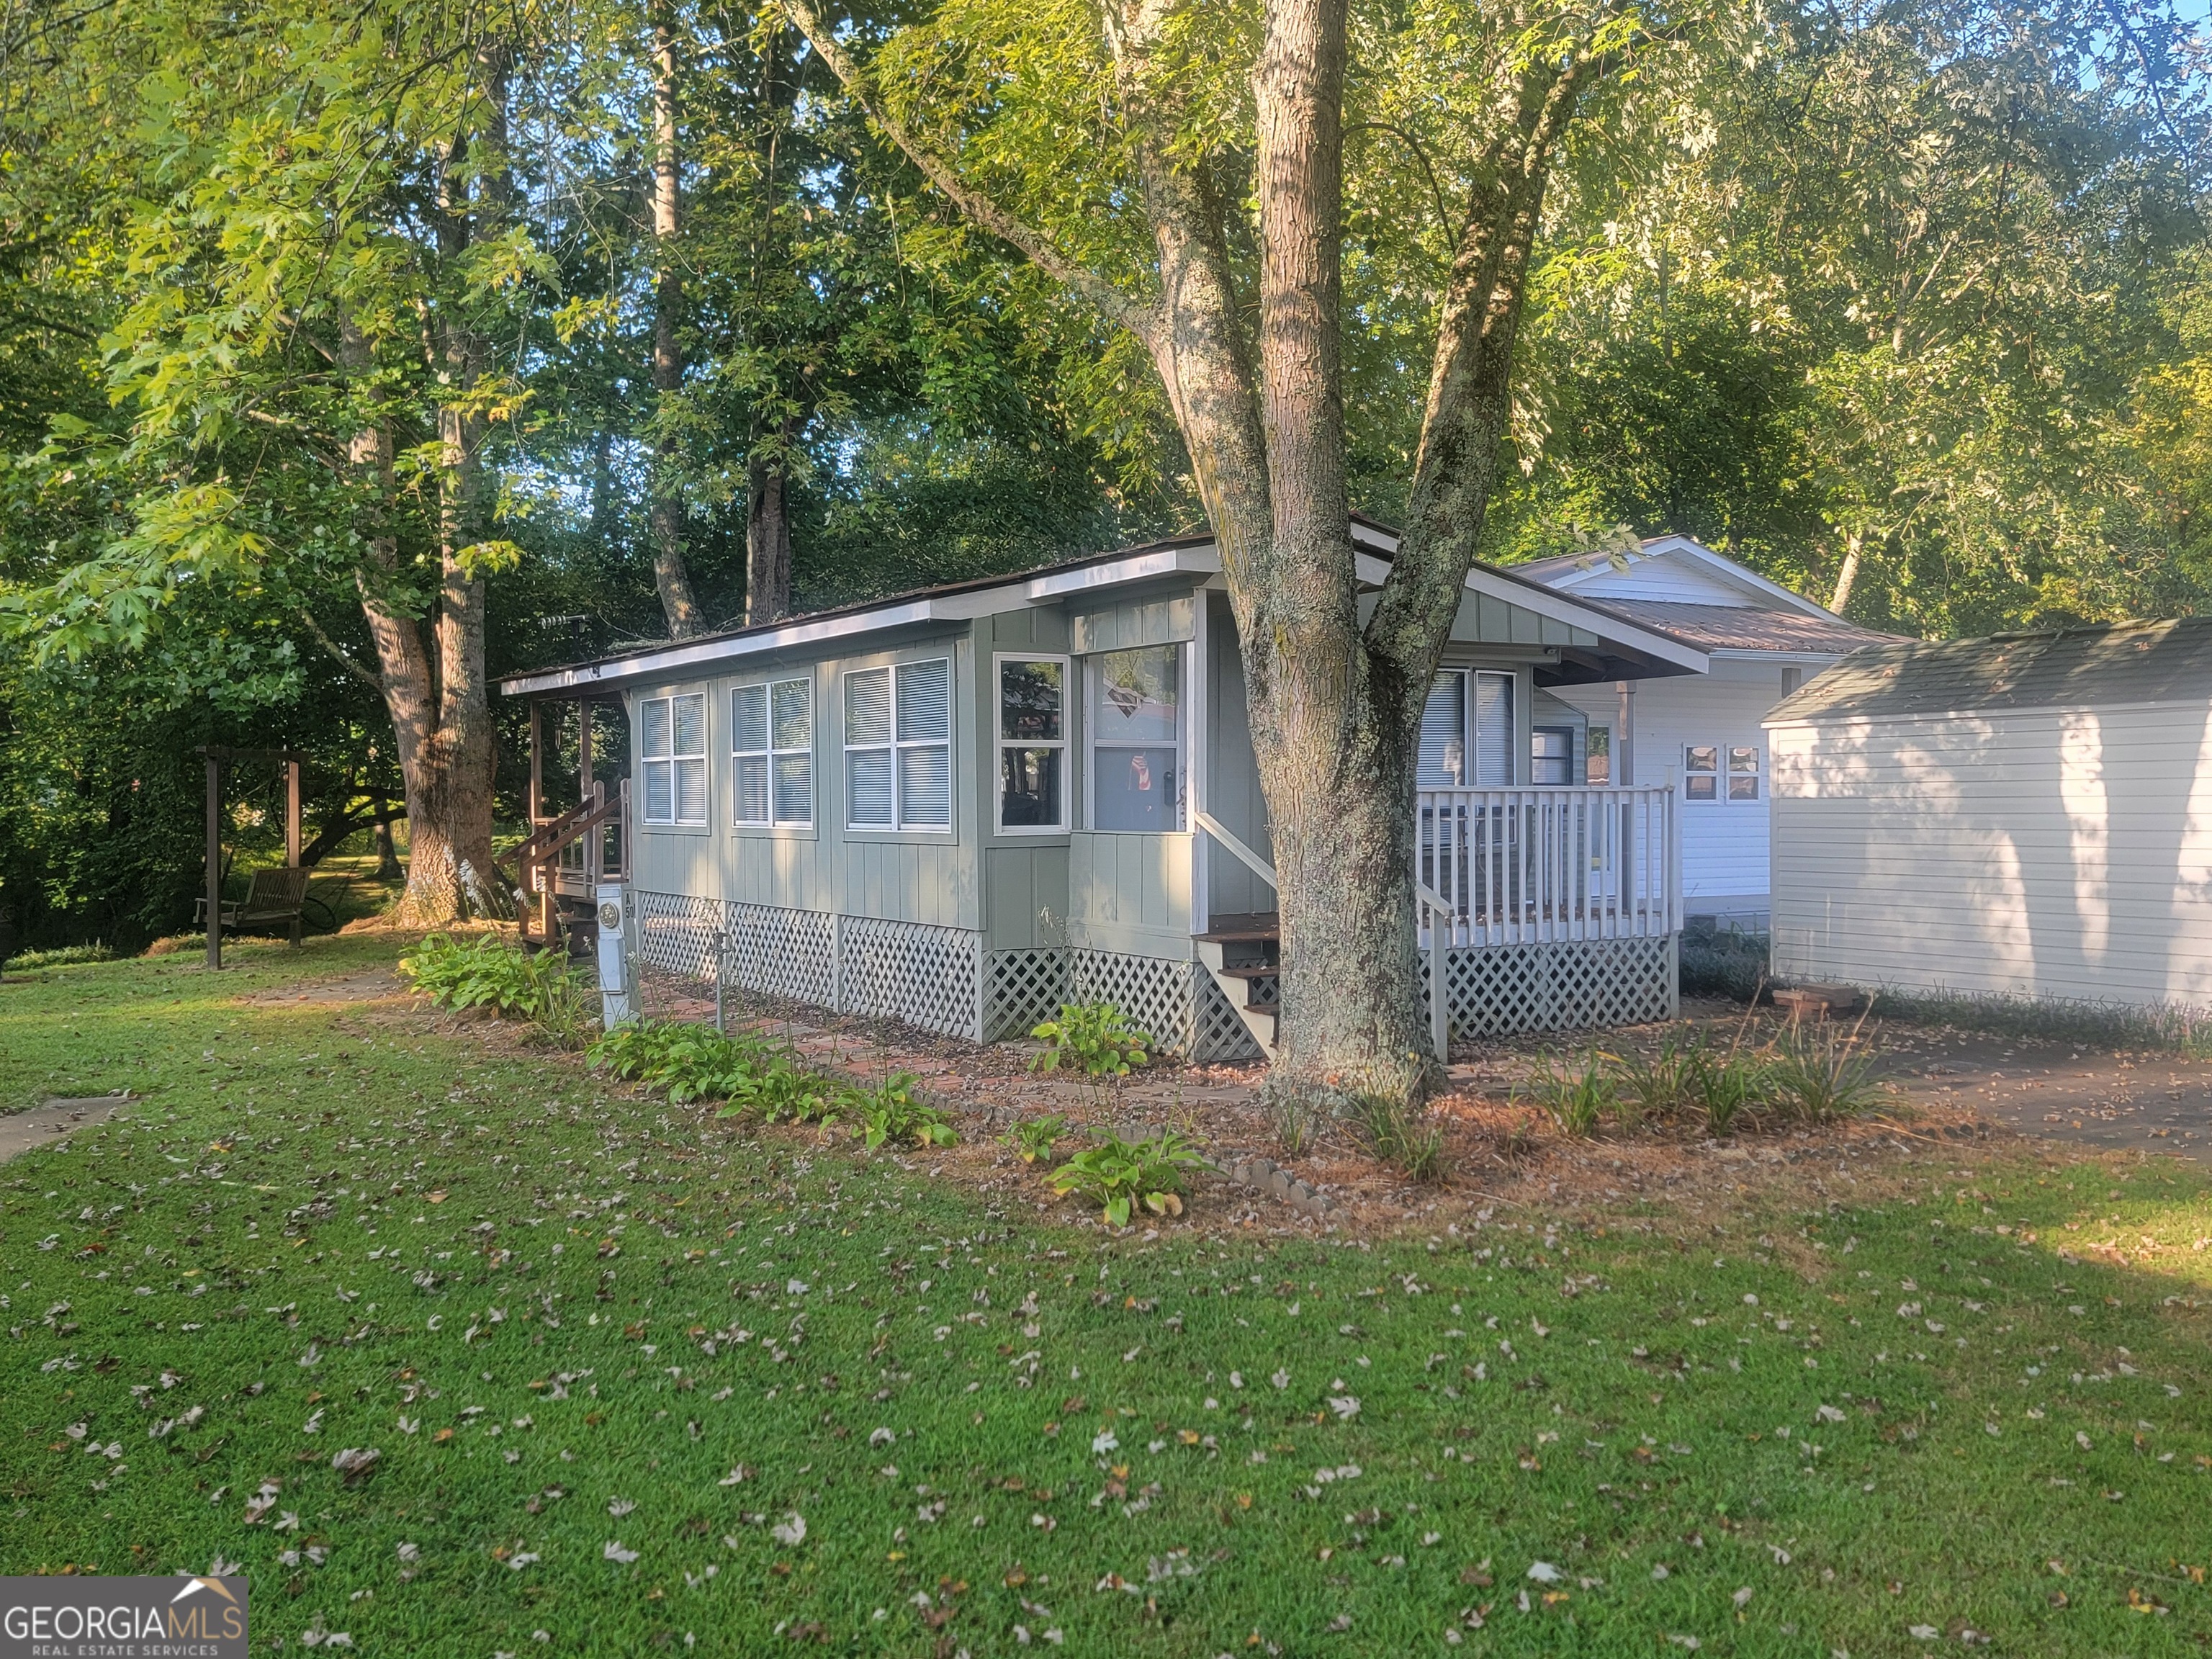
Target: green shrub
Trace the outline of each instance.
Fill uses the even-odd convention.
[[[114,959],[114,953],[104,944],[94,943],[21,952],[0,963],[0,970],[27,971],[64,966],[107,962]]]
[[[1149,1036],[1129,1026],[1117,1007],[1110,1003],[1062,1004],[1057,1018],[1038,1024],[1030,1036],[1049,1045],[1032,1060],[1032,1069],[1043,1072],[1077,1068],[1104,1093],[1133,1068],[1146,1065],[1156,1045]]]
[[[1022,1120],[1015,1123],[1000,1137],[1000,1144],[1012,1149],[1024,1164],[1033,1164],[1050,1155],[1054,1146],[1068,1134],[1066,1117],[1056,1115],[1041,1118]]]
[[[1073,1193],[1101,1206],[1105,1220],[1115,1226],[1127,1226],[1138,1205],[1159,1216],[1179,1216],[1184,1209],[1180,1194],[1182,1170],[1205,1163],[1203,1158],[1184,1138],[1164,1129],[1149,1139],[1130,1143],[1109,1132],[1093,1131],[1098,1140],[1054,1172],[1053,1189],[1063,1195]]]
[[[1594,1047],[1578,1059],[1545,1049],[1537,1055],[1535,1075],[1515,1089],[1516,1097],[1524,1095],[1550,1117],[1560,1132],[1571,1139],[1589,1139],[1603,1119],[1617,1112],[1619,1102],[1618,1086],[1606,1063],[1606,1057]]]
[[[444,933],[433,933],[398,964],[399,970],[437,1006],[455,1009],[489,1006],[499,1017],[527,1019],[565,1047],[581,1042],[591,1021],[588,986],[561,954],[531,952],[495,934],[483,934],[462,943]]]
[[[619,1024],[590,1047],[589,1061],[625,1079],[665,1090],[671,1101],[679,1103],[699,1099],[724,1099],[743,1105],[751,1101],[783,1061],[769,1046],[751,1037],[729,1036],[706,1026],[679,1022],[639,1020]]]
[[[1767,981],[1770,970],[1770,951],[1767,935],[1730,929],[1684,933],[1680,942],[1679,982],[1682,995],[1719,997],[1746,1003],[1757,1002]]]
[[[945,1146],[956,1144],[956,1133],[939,1109],[914,1099],[913,1091],[917,1079],[905,1073],[890,1077],[875,1089],[855,1097],[853,1104],[861,1124],[866,1146],[872,1151],[889,1142]]]

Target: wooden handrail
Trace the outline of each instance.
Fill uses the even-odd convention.
[[[1268,885],[1271,890],[1279,890],[1276,873],[1271,866],[1209,813],[1200,811],[1193,812],[1194,823],[1200,830],[1212,836]]]
[[[529,861],[542,867],[552,862],[562,849],[617,815],[623,808],[621,796],[603,798],[586,807],[575,808],[574,815],[563,815],[571,819],[530,856]],[[556,819],[554,824],[546,826],[548,831],[553,831],[562,822]]]

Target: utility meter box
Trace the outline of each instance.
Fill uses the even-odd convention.
[[[598,887],[596,906],[598,970],[603,1000],[602,1029],[609,1029],[633,1017],[635,1011],[635,988],[630,981],[630,915],[626,887],[621,884],[602,884]]]

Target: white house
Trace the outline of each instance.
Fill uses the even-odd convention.
[[[1871,647],[1826,672],[1771,711],[1765,724],[1773,763],[1773,967],[1778,978],[2073,1000],[2212,1006],[2212,618],[2196,617]]]
[[[1248,733],[1240,653],[1212,540],[1198,535],[510,677],[501,690],[532,702],[532,834],[523,857],[545,924],[562,906],[581,927],[596,911],[631,930],[645,961],[803,1001],[984,1040],[1025,1031],[1066,997],[1113,1000],[1142,1026],[1196,1059],[1252,1055],[1272,1048],[1279,961],[1270,832]],[[1679,902],[1675,793],[1656,768],[1635,784],[1540,763],[1572,689],[1707,674],[1711,651],[1610,603],[1484,566],[1470,573],[1426,719],[1416,814],[1422,924],[1452,1026],[1465,1033],[1593,1025],[1663,1017],[1674,1007]],[[548,796],[569,755],[567,705],[617,712],[580,759],[582,805],[562,812]],[[1387,578],[1395,537],[1364,521],[1352,526],[1364,607]],[[611,908],[600,878],[620,874]]]
[[[1706,653],[1710,670],[1698,676],[1557,687],[1541,695],[1532,738],[1532,780],[1676,786],[1681,800],[1681,890],[1686,912],[1756,929],[1765,924],[1769,904],[1769,757],[1760,723],[1769,708],[1850,652],[1893,637],[1862,629],[1687,537],[1669,535],[1646,540],[1634,551],[1559,556],[1512,567],[1515,573]]]

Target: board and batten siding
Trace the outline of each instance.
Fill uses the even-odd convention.
[[[643,687],[629,693],[626,708],[635,732],[641,701],[699,690],[706,693],[708,821],[704,826],[649,825],[634,807],[633,883],[638,890],[977,930],[983,927],[975,774],[979,763],[975,651],[964,633],[909,641],[880,651],[749,668],[744,672]],[[848,830],[844,795],[843,681],[846,672],[942,656],[951,659],[952,675],[952,832]],[[803,676],[813,682],[815,820],[811,827],[733,828],[731,693],[738,686]],[[642,781],[632,775],[633,803],[642,802]]]
[[[2212,1005],[2212,703],[1826,720],[1773,726],[1773,964],[1777,976],[1905,988],[2140,1004]]]

